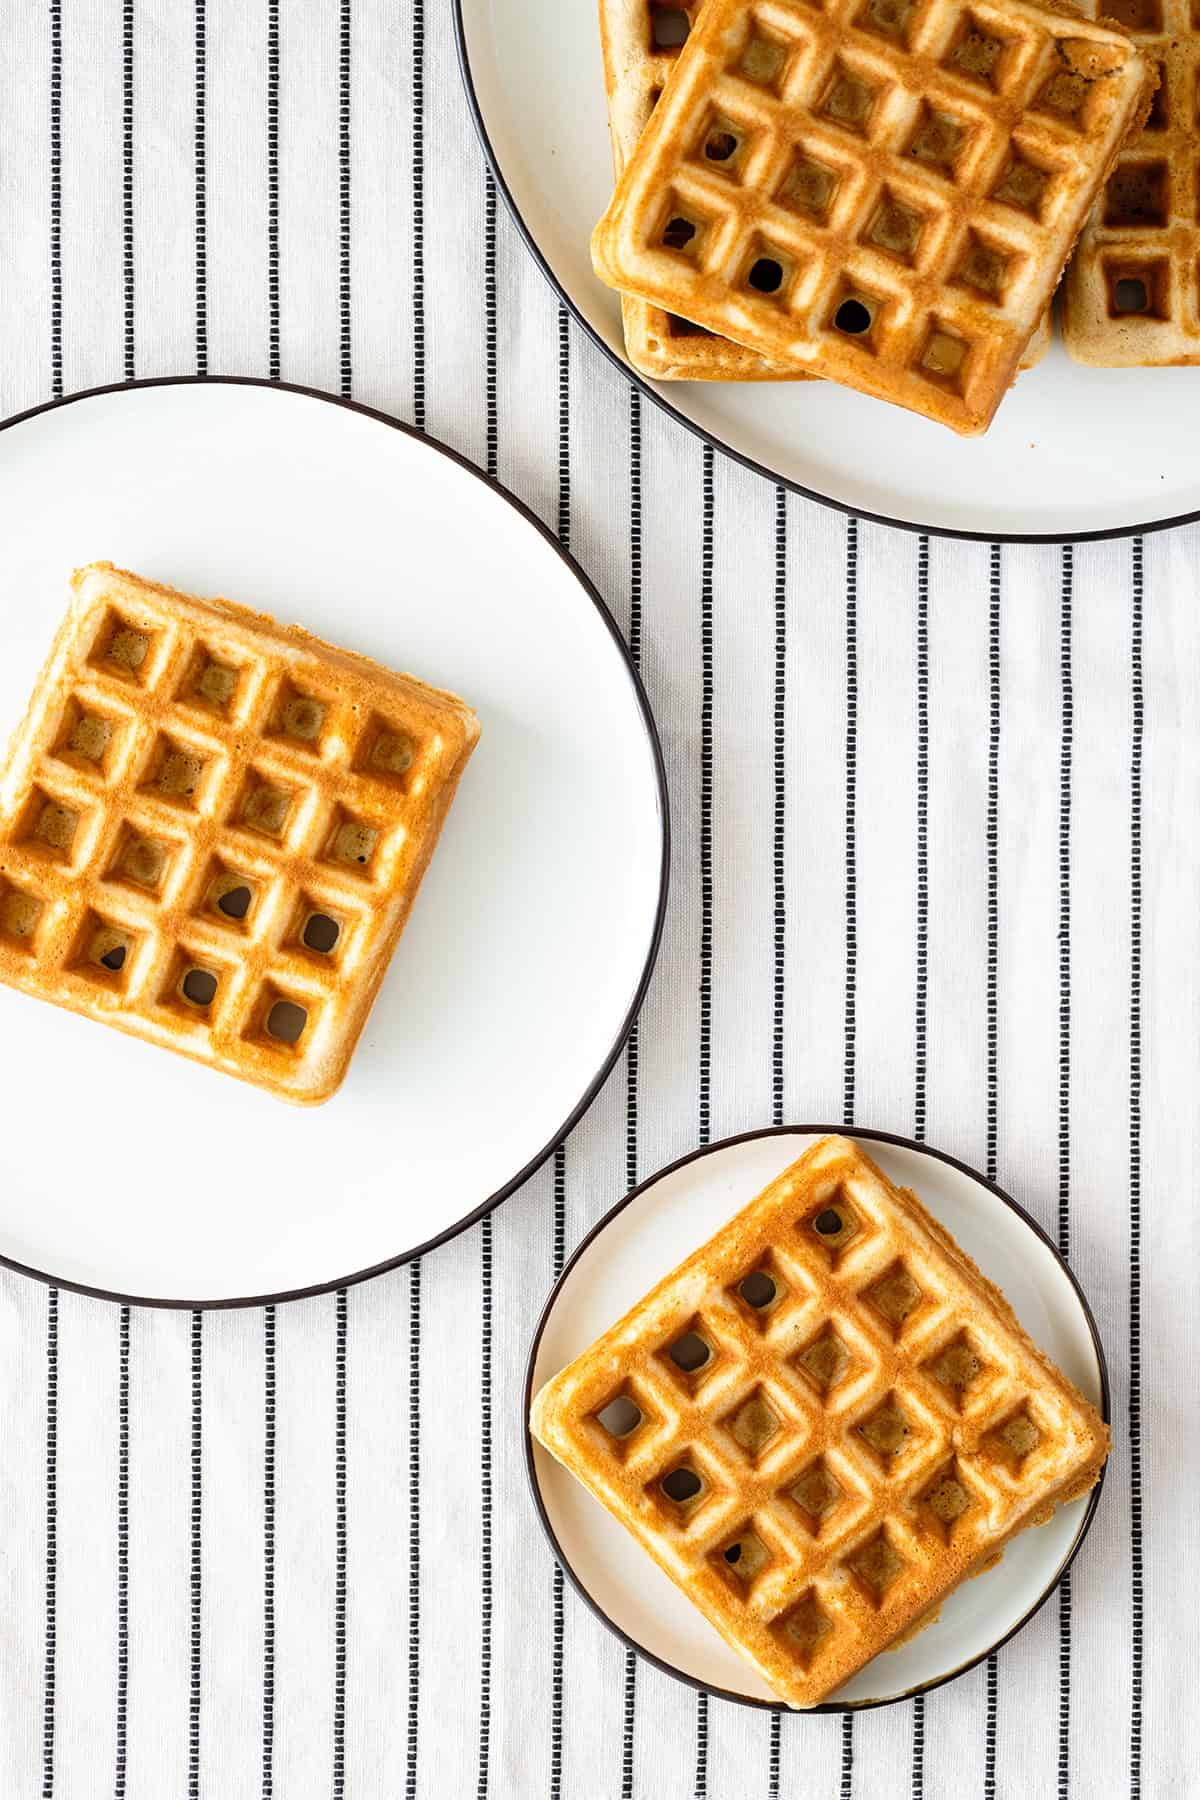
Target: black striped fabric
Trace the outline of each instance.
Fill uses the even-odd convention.
[[[626,636],[660,726],[673,812],[672,894],[659,963],[638,1024],[590,1113],[519,1193],[460,1238],[375,1282],[291,1305],[208,1315],[123,1309],[0,1274],[0,1618],[0,1795],[48,1800],[366,1799],[735,1800],[1184,1795],[1194,1788],[1194,1450],[1179,1373],[1196,1364],[1194,1095],[1200,998],[1200,780],[1192,694],[1200,658],[1196,531],[1072,550],[954,544],[844,519],[752,476],[676,428],[594,349],[538,275],[483,166],[462,99],[448,7],[419,0],[49,1],[1,8],[0,405],[6,414],[102,381],[175,373],[251,373],[360,397],[449,442],[530,504],[594,578]],[[1008,1186],[1060,1245],[1094,1302],[1112,1369],[1115,1450],[1099,1519],[1070,1579],[1020,1637],[951,1686],[885,1710],[840,1719],[743,1709],[674,1681],[603,1627],[553,1562],[527,1497],[520,1415],[525,1353],[545,1295],[581,1236],[627,1188],[698,1143],[793,1118],[882,1126],[943,1146]]]

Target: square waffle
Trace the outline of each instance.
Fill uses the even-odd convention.
[[[827,0],[707,0],[591,243],[595,270],[609,284],[777,359],[806,363],[823,375],[971,434],[986,429],[1049,302],[1071,248],[1119,148],[1149,107],[1154,75],[1123,32],[1022,0]],[[738,152],[717,165],[704,152],[714,130],[736,137]]]
[[[600,0],[600,22],[614,169],[618,180],[632,155],[700,9],[700,0]],[[626,351],[632,366],[656,380],[772,380],[809,378],[821,372],[760,355],[631,295],[621,294]],[[718,129],[710,133],[703,150],[708,161],[727,161],[739,153],[736,134]],[[1022,370],[1034,366],[1046,354],[1051,337],[1049,313],[1044,315],[1021,363]]]
[[[1200,363],[1200,0],[1105,0],[1104,8],[1130,29],[1141,51],[1159,67],[1160,84],[1142,134],[1123,153],[1083,234],[1064,283],[1063,330],[1069,354],[1082,363],[1106,366],[1153,366]]]
[[[531,1421],[534,1434],[634,1536],[708,1619],[789,1706],[808,1707],[825,1698],[879,1652],[928,1622],[954,1587],[995,1562],[1012,1536],[1094,1485],[1109,1448],[1109,1432],[1097,1412],[1029,1340],[1006,1301],[910,1192],[896,1189],[852,1140],[823,1137],[536,1396]]]
[[[479,731],[476,717],[460,700],[223,599],[202,601],[98,563],[75,574],[73,599],[0,773],[0,978],[9,985],[191,1057],[298,1103],[324,1101],[341,1082]]]

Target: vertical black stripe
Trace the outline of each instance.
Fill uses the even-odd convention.
[[[347,1361],[348,1309],[347,1292],[343,1287],[336,1294],[335,1351],[335,1598],[332,1800],[342,1800],[345,1784],[345,1722],[346,1698],[348,1533],[347,1528]]]
[[[485,170],[484,249],[486,450],[486,472],[493,481],[498,478],[498,282],[497,259],[497,193],[490,170]]]
[[[492,1388],[493,1218],[489,1213],[482,1219],[480,1236],[481,1320],[480,1377],[481,1399],[481,1608],[480,1695],[477,1800],[484,1800],[489,1790],[490,1770],[493,1584],[492,1543],[493,1466]],[[498,472],[498,307],[496,247],[497,197],[491,171],[485,169],[484,248],[486,451],[486,473],[495,480]]]
[[[1059,1248],[1065,1258],[1070,1258],[1070,1043],[1071,919],[1070,870],[1073,738],[1072,609],[1073,591],[1073,547],[1066,543],[1061,551],[1060,650],[1061,719],[1059,790],[1059,914],[1058,918],[1059,986],[1059,1119],[1058,1236]]]
[[[190,1539],[190,1659],[188,1757],[188,1800],[199,1800],[200,1784],[201,1643],[202,1591],[202,1313],[195,1309],[191,1315],[191,1443],[190,1460],[191,1482]]]
[[[858,524],[854,517],[847,522],[846,565],[845,638],[846,715],[845,740],[845,823],[844,830],[845,902],[844,1057],[843,1116],[847,1127],[854,1123],[856,1076],[857,894],[856,885],[857,855],[856,831],[858,694],[857,673]],[[842,1756],[840,1790],[841,1800],[850,1800],[853,1780],[854,1716],[849,1710],[842,1715]]]
[[[267,0],[267,270],[268,292],[268,367],[270,380],[279,380],[281,376],[280,242],[279,134],[280,74],[280,33],[279,0]]]
[[[351,314],[351,0],[341,0],[339,76],[339,227],[340,383],[342,396],[349,397],[352,391]]]
[[[1000,650],[1001,604],[1001,546],[993,543],[990,552],[989,598],[989,721],[986,828],[986,1137],[986,1169],[988,1180],[996,1180],[998,1168],[998,964],[999,942],[999,765],[1001,734],[1001,673]]]
[[[421,1561],[420,1516],[420,1353],[421,1331],[421,1260],[418,1256],[410,1265],[409,1479],[409,1586],[407,1746],[405,1800],[416,1800],[418,1774],[420,1678],[420,1581]]]
[[[784,1050],[786,951],[786,710],[788,534],[786,490],[777,486],[775,493],[774,649],[773,844],[773,995],[771,1073],[773,1125],[783,1124],[784,1090]],[[771,1800],[779,1800],[781,1767],[781,1712],[777,1707],[770,1714],[768,1753],[768,1793]]]
[[[565,550],[569,550],[571,542],[571,485],[569,404],[570,400],[570,348],[569,317],[566,307],[560,304],[558,311],[558,347],[559,369],[558,398],[558,493],[556,531],[560,543]]]
[[[1001,672],[1000,647],[1002,562],[1000,544],[990,546],[989,596],[989,725],[986,830],[987,885],[986,892],[986,1171],[989,1181],[998,1178],[998,972],[999,938],[999,766],[1001,723]],[[996,1788],[996,1754],[998,1719],[998,1656],[994,1651],[987,1657],[984,1768],[984,1800],[994,1800]]]
[[[194,201],[195,223],[195,337],[196,372],[200,375],[208,374],[207,311],[207,227],[206,158],[206,0],[194,0]]]
[[[706,1800],[708,1792],[707,1781],[708,1751],[708,1703],[709,1697],[706,1691],[702,1690],[697,1695],[697,1739],[694,1800]]]
[[[558,309],[558,475],[557,536],[563,548],[569,550],[571,537],[570,352],[569,317],[562,303]],[[552,1580],[552,1678],[550,1800],[559,1800],[562,1790],[565,1669],[565,1622],[563,1570],[556,1560]],[[554,1228],[552,1272],[556,1283],[565,1263],[566,1237],[566,1146],[560,1143],[554,1152]]]
[[[117,1487],[117,1590],[116,1701],[114,1800],[124,1800],[126,1791],[127,1719],[129,1651],[129,1617],[128,1598],[129,1574],[130,1368],[130,1308],[122,1307],[119,1314],[118,1464]]]
[[[706,443],[702,459],[702,557],[700,603],[701,649],[701,710],[699,847],[701,912],[699,958],[698,1127],[700,1145],[709,1143],[711,1135],[711,1008],[713,952],[713,717],[714,683],[713,598],[714,520],[714,451]],[[704,1800],[707,1793],[708,1732],[708,1695],[702,1689],[697,1696],[695,1800]]]
[[[918,543],[916,615],[916,904],[915,934],[913,1135],[917,1142],[924,1142],[926,1125],[928,966],[928,849],[929,671],[928,612],[929,590],[929,537],[921,536]],[[913,1732],[910,1788],[912,1800],[922,1800],[924,1793],[925,1747],[925,1697],[920,1693],[913,1700]]]
[[[629,649],[635,670],[641,671],[643,612],[643,581],[642,560],[643,552],[642,427],[641,396],[638,389],[630,387],[630,590]]]
[[[275,1637],[275,1516],[276,1494],[276,1314],[274,1305],[264,1308],[264,1481],[263,1504],[263,1558],[264,1562],[263,1625],[262,1762],[262,1800],[273,1800]]]
[[[564,1578],[561,1565],[555,1561],[552,1582],[552,1666],[550,1792],[551,1800],[561,1800],[562,1790],[565,1669],[565,1633]],[[560,1143],[554,1153],[553,1176],[554,1232],[552,1262],[552,1280],[557,1283],[565,1262],[566,1197],[566,1147]]]
[[[491,1714],[492,1613],[493,1599],[492,1538],[492,1310],[493,1229],[492,1216],[488,1213],[481,1222],[480,1272],[481,1280],[481,1596],[481,1660],[477,1800],[485,1800],[488,1793]]]
[[[629,481],[630,505],[629,538],[630,574],[629,643],[633,667],[640,672],[642,631],[642,540],[643,522],[641,392],[631,385],[629,392],[630,408],[630,458]],[[638,1115],[639,1027],[635,1018],[628,1038],[626,1068],[626,1188],[629,1192],[637,1185],[639,1166]],[[637,1689],[637,1657],[631,1646],[625,1651],[620,1800],[633,1800],[634,1756]]]
[[[1128,1410],[1129,1415],[1131,1548],[1131,1692],[1129,1773],[1131,1800],[1139,1800],[1141,1790],[1142,1742],[1143,1598],[1141,1395],[1141,1099],[1142,1065],[1141,1041],[1142,899],[1142,770],[1144,715],[1142,647],[1144,582],[1142,538],[1135,538],[1132,543],[1130,822],[1130,923],[1129,1176],[1130,1210],[1129,1370]]]
[[[58,1382],[58,1289],[50,1286],[47,1298],[46,1373],[45,1529],[44,1618],[44,1671],[42,1748],[43,1800],[53,1800],[54,1781],[57,1607],[57,1490]]]
[[[56,399],[63,395],[62,314],[62,246],[61,223],[62,157],[62,0],[50,0],[50,90],[49,101],[50,123],[49,148],[50,210],[50,349],[52,394]]]
[[[702,553],[700,605],[701,691],[700,722],[699,863],[700,889],[698,1108],[699,1143],[706,1146],[711,1138],[711,1006],[713,963],[713,730],[714,682],[713,588],[714,526],[714,451],[705,444],[702,459]]]
[[[123,178],[122,182],[124,335],[124,378],[132,381],[136,374],[134,227],[134,111],[135,44],[133,0],[123,0],[122,47],[123,70],[122,133]]]
[[[916,619],[916,919],[914,1014],[914,1083],[913,1136],[919,1143],[924,1141],[926,1126],[928,961],[928,782],[929,760],[929,539],[923,535],[918,543]]]
[[[845,809],[844,836],[845,934],[843,1121],[847,1126],[854,1124],[856,1063],[857,892],[857,847],[856,840],[858,684],[857,668],[858,522],[852,517],[847,524],[846,561],[845,641],[846,718],[845,727]]]
[[[411,297],[413,332],[413,422],[418,431],[425,429],[425,329],[424,306],[424,0],[413,0],[412,43],[412,270]]]
[[[1068,544],[1063,547],[1060,622],[1061,735],[1060,748],[1059,899],[1058,937],[1059,953],[1059,1121],[1058,1246],[1066,1259],[1070,1254],[1070,1065],[1071,915],[1070,872],[1073,733],[1072,626],[1073,576],[1073,547]],[[1071,1578],[1069,1569],[1062,1578],[1059,1594],[1060,1664],[1057,1789],[1059,1800],[1068,1800],[1070,1781]]]
[[[775,496],[775,568],[774,591],[775,636],[774,656],[773,833],[773,925],[774,933],[772,1043],[772,1123],[783,1124],[786,930],[787,925],[785,871],[786,835],[786,717],[788,532],[786,491],[777,486]]]

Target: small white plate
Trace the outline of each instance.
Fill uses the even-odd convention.
[[[526,1414],[531,1396],[797,1157],[827,1126],[767,1130],[725,1140],[667,1167],[613,1208],[580,1245],[550,1297],[531,1350],[526,1389]],[[591,1609],[624,1640],[666,1672],[721,1696],[754,1705],[778,1705],[768,1689],[621,1527],[526,1431],[527,1459],[534,1500],[556,1556]],[[1099,1337],[1087,1303],[1057,1250],[1022,1209],[980,1175],[940,1152],[883,1133],[855,1129],[890,1179],[913,1189],[1009,1298],[1026,1330],[1108,1418],[1108,1386]],[[1050,1593],[1078,1550],[1099,1501],[1099,1485],[1088,1496],[1058,1510],[1049,1524],[1016,1537],[999,1566],[953,1592],[937,1620],[906,1645],[877,1657],[819,1711],[885,1704],[936,1686],[971,1667],[1025,1624]]]
[[[653,383],[631,376],[681,422],[766,475],[854,513],[934,531],[996,539],[1106,536],[1178,522],[1200,510],[1200,435],[1193,426],[1200,403],[1200,369],[1103,370],[1080,367],[1057,341],[1044,363],[1019,378],[985,437],[971,439],[830,383]],[[588,235],[611,197],[612,177],[596,0],[454,0],[460,59],[478,133],[514,220],[547,276],[600,346],[625,365],[618,297],[592,274]]]
[[[624,646],[597,593],[534,516],[448,451],[376,414],[276,384],[206,380],[110,390],[37,412],[0,429],[0,514],[6,526],[0,589],[0,735],[16,723],[67,602],[72,567],[102,558],[199,594],[225,594],[464,695],[480,715],[482,735],[342,1089],[327,1105],[307,1111],[68,1013],[0,987],[0,1069],[8,1127],[0,1137],[0,1252],[5,1260],[64,1283],[167,1303],[224,1303],[336,1285],[429,1247],[496,1202],[541,1160],[595,1092],[623,1040],[653,959],[665,899],[667,806],[655,731]]]

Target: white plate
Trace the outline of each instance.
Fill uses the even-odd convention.
[[[1,429],[0,738],[16,722],[66,603],[72,567],[103,558],[191,591],[228,595],[468,697],[483,730],[417,902],[340,1093],[310,1111],[0,987],[0,1068],[8,1127],[0,1137],[0,1249],[5,1259],[73,1284],[156,1300],[225,1302],[335,1284],[430,1245],[500,1198],[540,1160],[594,1093],[624,1036],[652,962],[665,892],[666,803],[655,731],[623,645],[597,594],[533,516],[446,451],[374,414],[278,385],[209,381],[107,391],[39,412]]]
[[[532,1347],[526,1399],[562,1368],[801,1153],[826,1126],[772,1130],[726,1140],[660,1172],[608,1213],[577,1251],[551,1296]],[[723,1696],[757,1705],[778,1705],[765,1685],[722,1640],[626,1531],[526,1432],[533,1495],[555,1552],[585,1600],[621,1637],[668,1672]],[[1026,1330],[1107,1417],[1107,1385],[1098,1336],[1085,1300],[1054,1248],[1023,1211],[975,1172],[935,1151],[872,1131],[858,1131],[889,1178],[913,1189],[1009,1298]],[[1049,1524],[1015,1538],[999,1566],[952,1593],[937,1620],[909,1643],[869,1663],[823,1710],[888,1703],[962,1673],[1023,1625],[1052,1590],[1083,1539],[1099,1497],[1099,1490],[1059,1510]]]
[[[1173,522],[1200,509],[1200,435],[1193,426],[1200,401],[1200,368],[1108,371],[1081,368],[1055,343],[1047,361],[1019,379],[985,438],[969,441],[915,416],[826,383],[641,383],[647,392],[716,445],[778,480],[856,513],[933,530],[995,538],[1107,535]],[[618,297],[595,278],[588,254],[588,237],[613,189],[596,0],[455,0],[461,61],[480,137],[514,218],[550,279],[601,345],[624,363]]]

